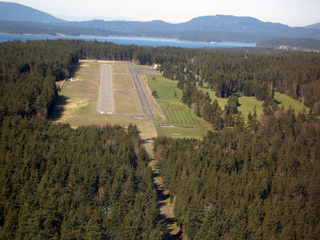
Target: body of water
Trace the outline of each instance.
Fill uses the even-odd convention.
[[[171,39],[146,38],[121,37],[93,37],[83,36],[79,37],[67,36],[52,36],[30,35],[6,34],[0,34],[0,42],[3,42],[17,40],[25,41],[30,40],[44,40],[48,39],[52,40],[59,39],[82,39],[88,41],[93,41],[96,39],[101,42],[106,42],[104,41],[112,42],[116,44],[121,44],[130,45],[132,44],[142,46],[150,46],[154,47],[163,46],[177,47],[188,48],[195,48],[212,47],[210,48],[219,47],[229,47],[227,48],[236,47],[254,47],[256,43],[233,43],[229,42],[219,43],[195,42],[186,41],[182,41]]]

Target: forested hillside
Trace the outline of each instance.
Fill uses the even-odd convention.
[[[115,35],[119,36],[123,35],[119,32],[117,32],[106,30],[80,27],[68,26],[61,26],[51,25],[47,23],[41,23],[13,21],[0,21],[0,33],[11,34],[30,34],[45,35],[56,36],[60,35],[75,36],[79,36],[83,35],[90,36],[102,36]]]
[[[209,132],[202,141],[193,139],[175,139],[163,137],[156,139],[154,148],[158,162],[159,172],[164,181],[165,187],[170,190],[171,198],[174,205],[175,215],[185,235],[190,239],[320,239],[320,233],[320,199],[320,127],[319,120],[313,115],[300,114],[296,116],[292,110],[282,110],[273,115],[261,117],[260,121],[253,117],[249,121],[247,126],[240,121],[232,128],[225,128],[219,132]]]

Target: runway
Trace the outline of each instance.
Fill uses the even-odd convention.
[[[144,114],[145,118],[154,118],[151,108],[144,92],[137,74],[143,74],[141,69],[135,68],[131,65],[128,65],[129,68],[132,75],[133,80],[139,97]]]
[[[102,64],[101,67],[101,73],[100,80],[99,93],[98,102],[97,113],[100,114],[113,114],[114,112],[114,104],[113,87],[112,72],[112,68],[110,64]]]
[[[101,67],[100,83],[99,88],[98,104],[97,111],[98,114],[111,114],[124,115],[115,112],[114,107],[113,83],[112,74],[112,68],[111,64],[102,64]],[[144,115],[131,115],[137,117],[154,118],[154,116],[141,84],[138,75],[146,73],[153,74],[160,74],[156,70],[144,69],[135,68],[131,65],[128,65],[129,69],[131,73],[134,84],[139,97],[140,102],[143,110]],[[123,114],[126,115],[128,114]]]

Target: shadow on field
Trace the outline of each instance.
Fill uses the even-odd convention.
[[[69,73],[69,78],[75,78],[76,74],[76,72],[78,72],[80,68],[81,64],[79,63],[75,64],[74,64],[71,69]]]
[[[65,110],[65,105],[66,105],[69,98],[65,96],[61,95],[58,95],[57,99],[54,106],[53,110],[50,115],[50,119],[53,121],[56,121],[60,119],[62,115]]]
[[[282,103],[281,101],[274,99],[275,103],[278,105]]]

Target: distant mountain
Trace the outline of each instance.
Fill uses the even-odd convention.
[[[311,25],[305,26],[305,28],[309,28],[320,29],[320,23],[316,23]]]
[[[45,31],[46,26],[29,26],[24,30],[21,21],[35,22],[40,23],[49,23],[51,26],[47,25],[51,32],[71,32],[75,35],[84,35],[88,33],[88,29],[96,30],[93,32],[107,34],[118,36],[155,37],[162,38],[175,38],[181,40],[215,42],[229,41],[230,42],[257,42],[268,39],[287,38],[305,38],[320,39],[320,29],[301,27],[297,27],[293,28],[279,23],[263,22],[255,18],[249,17],[241,17],[226,15],[205,16],[194,18],[187,22],[176,24],[168,23],[160,20],[156,20],[147,22],[133,21],[111,21],[97,20],[77,22],[65,21],[54,17],[46,13],[15,3],[8,3],[0,2],[0,20],[11,21],[20,21],[19,25],[15,30],[22,33],[36,32],[39,28],[39,34]],[[7,25],[13,26],[12,22],[0,24],[2,27],[2,32],[7,32],[11,29]],[[61,29],[52,27],[52,25],[62,27]],[[69,28],[73,28],[72,32]]]
[[[303,31],[305,30],[302,28],[292,28],[286,25],[278,23],[264,22],[252,17],[240,17],[229,15],[217,15],[213,16],[205,16],[194,18],[188,22],[180,24],[181,29],[185,29],[203,31],[215,31],[232,32],[251,33],[272,35],[295,34],[294,32]]]
[[[114,21],[94,20],[90,20],[92,21],[72,22],[67,22],[60,24],[63,25],[82,27],[100,29],[107,29],[115,31],[131,33],[132,32],[155,32],[159,31],[161,32],[176,31],[176,24],[173,24],[169,23],[159,20],[155,20],[146,22],[134,21]]]
[[[65,22],[63,25],[82,27],[105,29],[126,33],[143,33],[149,35],[156,32],[167,33],[174,33],[178,35],[183,32],[201,32],[201,34],[208,35],[208,33],[215,35],[218,33],[230,33],[235,33],[236,35],[243,34],[247,34],[248,38],[252,37],[252,39],[260,41],[265,39],[276,38],[299,38],[303,37],[320,39],[320,31],[301,27],[297,27],[293,28],[283,24],[278,23],[264,22],[252,17],[240,17],[224,15],[218,15],[214,16],[206,16],[194,18],[185,23],[173,24],[162,21],[151,21],[147,22],[129,21],[109,21],[97,20],[81,22]],[[203,41],[202,36],[198,36],[200,41]],[[229,41],[229,39],[222,39],[222,41]]]
[[[5,21],[24,21],[42,23],[61,23],[66,21],[57,18],[49,14],[20,4],[9,2],[0,2],[0,20]]]

